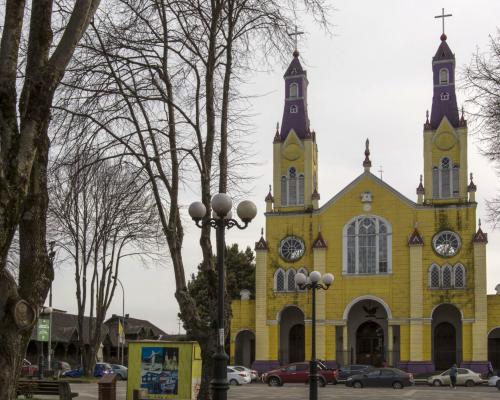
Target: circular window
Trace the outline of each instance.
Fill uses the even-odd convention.
[[[294,236],[290,236],[283,239],[280,243],[280,254],[282,258],[288,261],[296,261],[300,259],[303,255],[305,250],[304,242],[300,239]]]
[[[451,231],[442,231],[434,236],[433,241],[433,247],[436,253],[444,257],[449,257],[453,256],[457,254],[460,247],[461,243],[459,236],[455,233]]]

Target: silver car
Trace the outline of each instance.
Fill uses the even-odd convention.
[[[230,385],[236,385],[247,384],[251,382],[251,377],[249,373],[245,371],[239,371],[235,369],[232,367],[227,367],[227,379]]]
[[[113,373],[117,375],[117,379],[120,380],[127,380],[128,378],[128,368],[122,365],[116,364],[111,364],[111,368],[113,369]]]
[[[495,375],[493,376],[491,376],[488,381],[488,386],[492,386],[497,387],[500,391],[500,377]]]
[[[258,375],[258,371],[254,370],[251,369],[244,366],[229,366],[239,371],[245,371],[249,373],[251,378],[251,381],[257,381],[259,377]]]
[[[458,368],[457,375],[457,385],[463,385],[469,387],[480,384],[484,381],[479,374],[465,368]],[[429,385],[437,386],[450,385],[450,370],[448,369],[440,374],[431,376],[426,380]]]

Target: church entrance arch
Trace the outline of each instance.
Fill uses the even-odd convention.
[[[488,360],[491,362],[494,369],[500,369],[500,326],[489,332],[488,338]]]
[[[255,360],[255,336],[253,332],[249,330],[244,330],[239,332],[236,336],[235,341],[235,360],[234,358],[235,365],[241,365],[250,368]]]
[[[348,354],[343,357],[345,363],[355,363],[379,366],[386,360],[390,360],[392,355],[388,354],[388,322],[390,311],[386,303],[381,300],[374,297],[364,297],[350,303],[344,314],[348,327]]]
[[[384,332],[382,327],[376,322],[372,321],[368,321],[361,324],[358,328],[356,334],[356,359],[358,363],[373,365],[381,365],[384,359]]]
[[[293,362],[305,361],[305,334],[304,313],[297,306],[286,306],[281,312],[279,316],[279,360],[281,364],[287,364]]]
[[[461,314],[457,307],[451,304],[442,304],[435,308],[432,314],[432,332],[433,360],[436,370],[444,370],[449,368],[454,364],[460,365],[462,358],[462,321]]]

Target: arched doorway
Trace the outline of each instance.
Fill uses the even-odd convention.
[[[433,348],[432,352],[434,365],[436,370],[444,370],[449,368],[454,364],[460,365],[462,358],[462,327],[461,314],[457,307],[451,304],[442,304],[435,308],[432,314],[432,344]]]
[[[238,333],[235,339],[235,357],[234,361],[236,365],[241,365],[250,368],[252,364],[255,360],[255,337],[254,333],[248,330],[243,330]]]
[[[305,359],[305,328],[303,324],[296,324],[290,329],[289,338],[289,363],[304,361]]]
[[[371,365],[381,365],[384,359],[384,332],[382,327],[376,322],[372,321],[368,321],[361,324],[358,328],[356,334],[356,362],[359,363]]]
[[[489,333],[488,338],[488,360],[491,362],[494,369],[500,369],[500,328],[495,328]]]
[[[304,361],[305,357],[305,343],[304,314],[301,309],[295,306],[287,306],[279,313],[279,352],[278,356],[281,364],[287,364],[291,362]]]

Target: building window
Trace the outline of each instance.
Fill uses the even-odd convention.
[[[275,291],[279,291],[278,292],[286,290],[285,289],[285,274],[283,270],[281,268],[276,271],[274,279],[275,283]]]
[[[449,73],[448,69],[444,68],[441,68],[439,74],[439,81],[440,85],[447,85],[449,82]]]
[[[290,113],[294,114],[297,113],[298,113],[298,106],[296,105],[291,105],[290,108]]]
[[[294,98],[298,97],[298,84],[296,83],[291,83],[289,89],[289,96],[290,98]]]
[[[460,264],[456,264],[454,268],[454,287],[457,288],[463,288],[466,286],[465,284],[466,280],[465,277],[465,268]]]
[[[442,101],[446,101],[449,100],[450,96],[448,92],[442,92],[440,96],[440,98]]]
[[[448,265],[444,265],[446,266],[442,267],[442,286],[444,289],[448,289],[452,287],[452,270],[450,266]]]
[[[288,270],[286,274],[287,276],[287,290],[290,291],[295,291],[295,270],[292,268]]]
[[[440,283],[440,268],[438,265],[434,264],[430,267],[429,274],[429,287],[432,288],[438,288],[441,286]]]
[[[298,175],[296,170],[294,167],[290,167],[288,171],[288,176],[283,176],[281,179],[281,184],[282,206],[304,205],[304,180],[305,179],[303,174]]]
[[[433,167],[433,189],[435,198],[447,198],[459,196],[459,179],[460,167],[456,164],[452,166],[452,161],[447,157],[443,157],[440,163],[440,167]]]
[[[349,274],[374,274],[391,272],[391,257],[392,233],[390,225],[384,220],[378,217],[364,216],[360,216],[349,222],[344,228],[344,263],[343,272]]]

